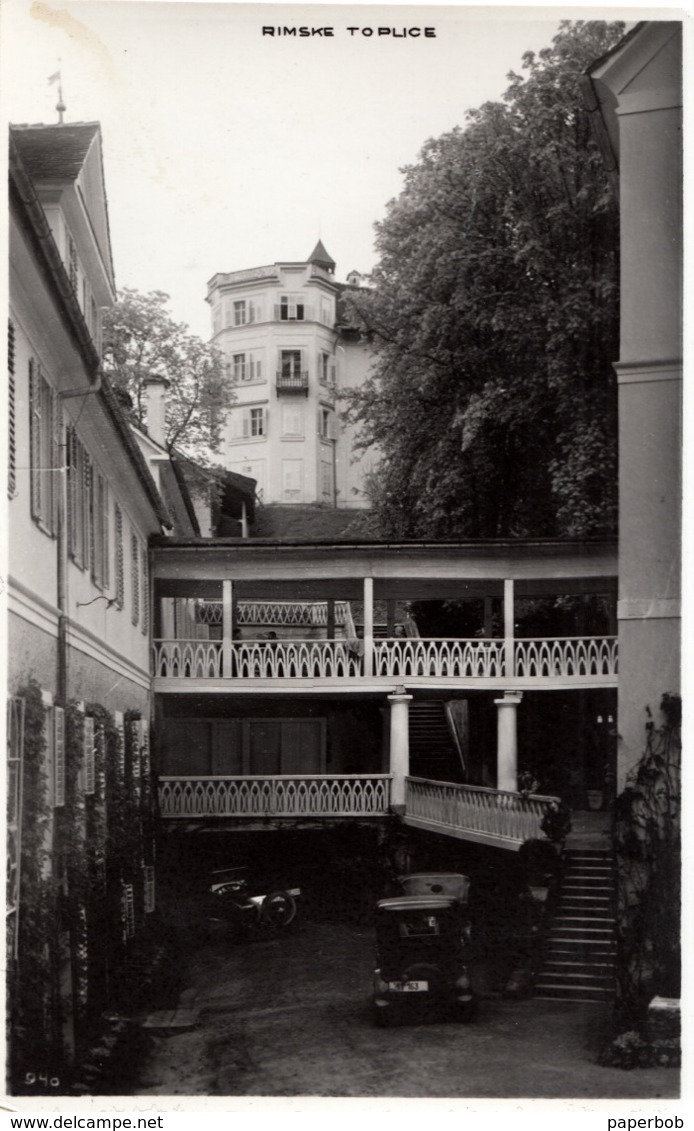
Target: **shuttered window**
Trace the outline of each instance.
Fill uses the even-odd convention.
[[[94,721],[93,717],[85,716],[84,721],[84,749],[82,775],[83,792],[88,795],[94,794],[95,790],[95,736]]]
[[[92,577],[96,585],[104,589],[108,588],[110,577],[109,548],[109,505],[108,486],[103,476],[94,469],[91,482],[91,489],[89,493],[90,509],[90,533]]]
[[[40,366],[33,358],[29,363],[30,409],[30,448],[31,510],[33,519],[48,533],[55,534],[57,527],[58,484],[60,429],[60,417],[58,396],[42,375]]]
[[[93,507],[92,494],[92,469],[89,457],[74,428],[70,427],[67,434],[67,491],[68,513],[68,552],[73,561],[81,568],[88,567],[90,556],[94,560],[94,534],[92,522]]]
[[[53,748],[53,807],[62,807],[65,803],[66,768],[65,763],[65,717],[63,708],[56,706],[53,710],[54,739]]]
[[[16,434],[15,401],[16,392],[15,379],[15,331],[13,323],[9,320],[8,325],[8,493],[12,497],[16,490]]]
[[[131,589],[132,599],[131,618],[133,625],[138,625],[140,617],[140,582],[139,545],[137,537],[133,534],[131,537]]]
[[[141,572],[142,597],[141,602],[141,630],[144,636],[149,630],[149,615],[150,611],[149,592],[149,581],[147,551],[145,545],[141,544],[140,550]]]
[[[120,610],[124,607],[125,595],[124,547],[123,524],[123,515],[120,507],[117,503],[115,506],[115,541],[116,605]]]

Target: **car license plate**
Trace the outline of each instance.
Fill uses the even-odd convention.
[[[389,990],[395,992],[424,992],[428,991],[429,987],[428,981],[422,980],[412,980],[408,981],[397,981],[388,983]]]

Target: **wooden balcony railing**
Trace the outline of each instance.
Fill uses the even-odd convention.
[[[406,781],[406,821],[421,827],[462,836],[468,839],[491,843],[496,841],[510,845],[519,845],[528,838],[544,837],[540,825],[545,812],[558,799],[537,795],[525,796],[521,794],[480,787],[409,777]]]
[[[445,679],[548,680],[557,679],[615,685],[618,671],[617,637],[593,637],[517,639],[511,645],[500,639],[428,639],[413,637],[373,640],[372,668],[366,669],[363,642],[348,638],[311,640],[282,638],[275,640],[247,640],[226,642],[201,640],[154,640],[153,645],[153,676],[180,679],[337,679],[352,680],[364,677],[411,679]]]
[[[499,677],[505,675],[504,640],[407,638],[379,640],[374,641],[374,674],[385,676],[428,676],[473,678],[478,677]]]
[[[165,776],[159,778],[159,806],[163,818],[241,817],[317,817],[359,817],[383,815],[388,812],[390,800],[390,775],[304,775],[274,776],[235,777],[213,776],[199,777]]]

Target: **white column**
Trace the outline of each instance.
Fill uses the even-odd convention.
[[[232,660],[233,618],[232,614],[233,606],[233,585],[231,579],[224,579],[222,583],[223,590],[222,613],[222,675],[226,678],[230,678],[232,674]]]
[[[391,790],[391,811],[405,813],[406,778],[409,774],[409,702],[413,697],[403,691],[388,696],[390,707],[390,758]]]
[[[504,640],[505,674],[507,679],[512,678],[514,674],[514,637],[515,633],[514,584],[513,579],[505,579],[504,584]]]
[[[364,676],[369,677],[373,675],[373,578],[364,578],[363,597],[364,615],[364,625],[363,629],[364,633],[363,645],[364,649]]]
[[[506,691],[502,699],[494,699],[497,710],[497,790],[517,791],[517,709],[522,699],[522,692]]]

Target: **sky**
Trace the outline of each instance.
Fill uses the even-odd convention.
[[[211,335],[206,283],[216,274],[284,260],[305,261],[320,237],[337,264],[336,278],[343,280],[352,268],[368,273],[375,266],[374,225],[403,186],[402,167],[416,162],[423,142],[465,123],[465,110],[502,97],[510,70],[521,71],[523,52],[549,45],[561,18],[587,15],[576,9],[467,7],[205,3],[144,0],[77,0],[54,4],[38,0],[2,0],[3,114],[13,123],[56,122],[57,85],[47,80],[60,69],[67,122],[99,120],[102,128],[106,185],[117,286],[168,292],[170,313],[203,339]],[[263,34],[263,27],[332,27],[333,36],[294,37]],[[434,28],[434,36],[377,35],[379,29]],[[603,8],[590,12],[596,18],[634,18],[633,9]],[[372,36],[347,29],[376,28]]]

